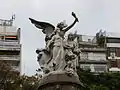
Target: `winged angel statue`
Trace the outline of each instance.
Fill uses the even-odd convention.
[[[71,57],[70,56],[74,56],[73,52],[72,55],[71,55],[72,49],[74,49],[73,44],[71,49],[70,47],[70,43],[67,42],[70,40],[65,40],[65,36],[64,38],[65,33],[73,27],[76,23],[77,22],[79,22],[77,17],[76,16],[74,12],[72,12],[72,16],[75,18],[74,22],[70,25],[68,26],[63,22],[58,23],[56,27],[55,27],[51,24],[50,23],[37,21],[31,18],[29,18],[32,24],[34,24],[37,28],[42,29],[42,32],[46,35],[45,38],[46,45],[44,49],[37,49],[36,52],[38,55],[38,61],[41,68],[44,73],[46,74],[52,71],[59,71],[68,70],[66,69],[72,67],[72,63],[71,65],[70,63],[71,60],[72,61],[72,59],[70,60],[70,58],[69,59],[68,61],[66,58],[66,56]],[[74,66],[73,68],[75,69]]]

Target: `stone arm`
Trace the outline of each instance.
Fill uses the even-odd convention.
[[[72,11],[72,15],[75,19],[73,23],[71,25],[64,29],[64,32],[66,32],[73,27],[76,23],[76,22],[80,22],[79,21],[75,13],[73,12]]]
[[[72,48],[69,44],[65,44],[64,47],[66,49],[72,49]]]
[[[66,28],[62,30],[65,32],[66,32],[73,27],[76,23],[77,21],[78,23],[78,18],[75,18],[74,22]]]

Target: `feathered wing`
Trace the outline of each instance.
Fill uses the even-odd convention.
[[[54,31],[55,27],[51,24],[46,22],[42,22],[35,20],[31,18],[28,19],[30,20],[32,24],[34,24],[37,28],[42,29],[42,31],[44,34],[49,35]]]

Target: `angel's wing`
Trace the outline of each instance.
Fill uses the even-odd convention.
[[[54,31],[55,27],[51,24],[50,23],[37,21],[31,18],[29,18],[32,24],[34,24],[37,28],[42,29],[42,32],[47,35],[49,35]]]

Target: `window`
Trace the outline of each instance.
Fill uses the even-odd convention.
[[[110,52],[110,56],[114,59],[116,55],[115,56],[115,52]]]
[[[120,43],[120,38],[108,38],[107,41],[107,43]]]
[[[111,61],[111,67],[117,67],[117,61]]]
[[[102,72],[106,71],[106,66],[104,65],[95,65],[94,68],[96,72]]]
[[[0,55],[19,55],[21,53],[18,51],[0,51]]]
[[[17,37],[18,36],[7,36],[6,35],[5,40],[18,40]]]
[[[111,52],[115,52],[116,50],[116,48],[109,48],[110,53]]]
[[[119,57],[120,57],[120,48],[117,48],[116,51],[116,56]]]
[[[0,40],[4,40],[4,36],[0,36]]]
[[[88,65],[82,64],[80,67],[85,70],[90,70],[90,65]]]
[[[116,48],[108,48],[108,51],[107,52],[109,57],[113,56],[111,57],[114,57],[116,54]]]
[[[84,53],[86,52],[80,54],[80,59],[83,60],[88,60],[88,53]]]

